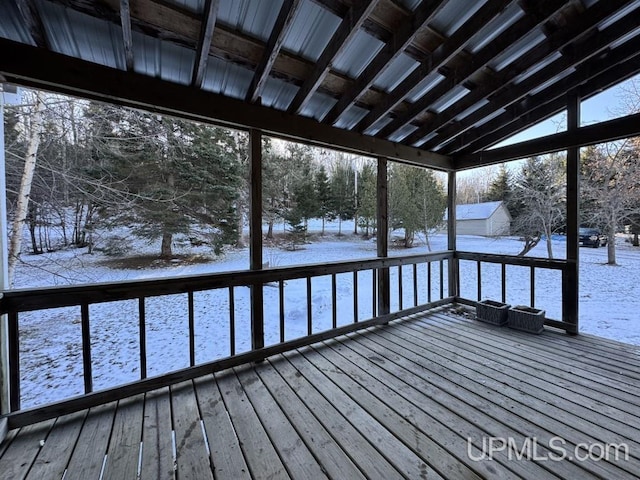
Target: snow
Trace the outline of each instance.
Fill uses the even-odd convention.
[[[477,220],[488,219],[496,210],[502,202],[500,201],[496,201],[492,202],[487,202],[472,204],[456,205],[456,220]],[[444,220],[448,219],[448,212],[445,210]]]
[[[80,307],[69,307],[20,314],[22,408],[26,408],[81,394],[83,390]],[[635,314],[640,291],[636,276],[640,268],[640,250],[618,238],[618,266],[606,266],[606,248],[580,248],[580,331],[640,346],[640,325]],[[152,268],[114,269],[106,266],[103,254],[88,255],[68,250],[37,256],[24,255],[18,270],[17,285],[30,288],[73,283],[106,282],[242,270],[248,268],[248,249],[229,250],[220,260],[201,263],[178,263]],[[98,390],[140,379],[138,300],[90,305],[92,359],[94,388]],[[147,375],[152,376],[189,366],[188,302],[185,294],[148,298],[145,302],[146,323]],[[265,248],[264,260],[274,267],[376,257],[376,242],[353,235],[353,223],[343,222],[341,238],[336,236],[337,224],[329,224],[327,236],[314,235],[314,241],[295,251],[275,247]],[[229,289],[194,292],[196,364],[230,355]],[[296,338],[307,334],[306,279],[285,282],[285,340]],[[535,297],[536,307],[545,309],[549,318],[561,319],[561,272],[536,268]],[[312,304],[313,332],[329,329],[332,321],[331,276],[312,279]],[[234,291],[235,353],[250,350],[250,300],[248,287],[236,287]],[[516,255],[523,244],[515,238],[488,239],[483,237],[458,236],[458,250]],[[507,304],[529,304],[529,267],[507,266]],[[264,289],[266,345],[280,341],[278,285],[268,285]],[[339,325],[353,322],[353,273],[337,275],[337,313]],[[372,316],[372,275],[369,270],[358,273],[358,320],[364,320]],[[482,263],[482,299],[501,299],[500,265]],[[461,261],[461,294],[474,301],[477,297],[477,262]],[[403,306],[413,306],[413,269],[406,266],[403,270]],[[392,311],[399,308],[397,267],[390,270]],[[426,267],[418,265],[418,303],[426,302]],[[391,256],[426,253],[425,243],[417,242],[419,246],[410,250],[395,248],[390,251]],[[439,275],[437,262],[432,265],[432,299],[439,298]],[[431,237],[432,251],[446,250],[446,235],[438,234]],[[564,257],[565,245],[561,238],[553,240],[554,255]],[[546,244],[540,243],[528,256],[546,257]],[[312,223],[310,229],[319,230],[318,224]],[[444,278],[445,292],[447,279],[445,266]]]

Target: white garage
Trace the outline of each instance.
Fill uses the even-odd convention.
[[[510,224],[512,219],[507,208],[502,201],[472,204],[456,205],[456,231],[458,235],[502,236],[510,234]],[[449,214],[445,211],[445,222]]]

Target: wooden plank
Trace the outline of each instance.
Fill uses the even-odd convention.
[[[393,460],[398,460],[397,464],[402,464],[402,459],[411,458],[407,461],[417,472],[423,463],[409,452],[396,444],[392,435],[378,424],[372,416],[363,411],[320,372],[295,351],[287,356],[289,362],[278,362],[273,364],[283,378],[296,393],[308,408],[332,435],[341,448],[350,455],[352,460],[367,478],[398,478],[402,473],[393,464]],[[390,451],[384,451],[384,447],[390,447]]]
[[[27,480],[32,480],[53,479],[62,478],[79,436],[86,416],[88,412],[86,410],[59,417],[55,422],[27,476]]]
[[[303,360],[297,358],[292,354],[287,354],[290,360],[309,382],[313,384],[338,407],[345,408],[355,401],[357,407],[349,410],[361,411],[365,416],[370,415],[375,417],[378,426],[360,420],[356,428],[369,428],[360,432],[374,442],[387,461],[394,464],[404,476],[410,478],[430,477],[459,478],[477,478],[476,474],[453,458],[447,449],[432,440],[431,435],[440,436],[443,432],[424,415],[414,416],[418,412],[401,397],[396,398],[402,409],[409,408],[400,414],[388,404],[380,401],[377,395],[372,395],[362,380],[369,375],[361,371],[353,372],[342,363],[339,354],[329,360],[324,356],[328,350],[319,348],[315,351],[307,350],[303,351],[305,362],[311,363],[315,368],[303,367]],[[397,478],[385,476],[367,473],[374,478]],[[383,390],[388,389],[381,381],[379,387]],[[415,420],[421,426],[414,425],[409,419]],[[381,433],[377,430],[381,427],[385,428]],[[429,435],[425,435],[425,430],[429,430]]]
[[[335,429],[329,425],[321,423],[320,417],[316,418],[318,410],[310,410],[278,372],[281,364],[288,361],[280,356],[271,360],[269,368],[265,365],[261,365],[256,370],[261,379],[271,394],[286,414],[303,441],[308,445],[314,445],[314,454],[330,478],[365,479],[364,475],[352,461],[348,452],[343,449],[332,435],[341,430],[341,425]],[[336,421],[340,420],[336,416]]]
[[[54,422],[53,418],[44,422],[22,428],[9,444],[0,459],[0,478],[8,480],[21,480],[25,478],[41,448],[41,441],[45,441]]]
[[[278,404],[270,394],[253,368],[236,368],[235,372],[246,394],[282,461],[286,466],[288,474],[293,478],[302,478],[313,479],[328,478],[322,467],[292,425]]]
[[[15,438],[19,431],[19,429],[14,429],[12,430],[8,430],[2,441],[0,441],[0,459],[4,453],[14,438]]]
[[[372,335],[347,345],[362,354],[363,350],[353,345],[360,344],[373,351],[367,355],[379,355],[387,361],[386,365],[379,364],[383,369],[397,371],[396,367],[390,365],[391,361],[405,368],[408,381],[419,384],[420,380],[412,379],[415,375],[429,382],[435,382],[432,387],[424,387],[425,393],[446,404],[456,403],[448,395],[464,401],[467,406],[455,409],[458,413],[474,420],[488,432],[500,431],[501,435],[521,439],[532,437],[538,438],[538,452],[540,456],[547,456],[552,452],[547,448],[553,438],[561,434],[569,451],[573,451],[577,445],[586,441],[596,443],[606,437],[597,437],[585,433],[578,418],[567,422],[567,415],[555,414],[546,419],[544,403],[537,404],[532,408],[527,399],[531,391],[524,392],[510,386],[512,382],[504,383],[504,379],[494,380],[491,371],[485,367],[486,363],[474,361],[467,366],[452,354],[449,346],[439,347],[438,342],[429,342],[429,354],[423,356],[424,346],[407,340],[411,333],[397,332],[403,334],[393,341],[393,335]],[[546,467],[562,478],[583,478],[607,476],[618,470],[598,464],[562,462],[552,466],[541,462],[541,466]],[[481,413],[475,411],[478,405],[482,405]],[[629,467],[638,461],[631,459]],[[525,478],[538,478],[539,474],[534,475]]]
[[[230,416],[225,407],[224,402],[213,375],[194,379],[195,388],[202,418],[209,443],[210,456],[213,467],[214,477],[219,480],[224,479],[234,480],[251,479],[250,472],[243,455],[239,440],[234,429]]]
[[[5,417],[0,417],[0,446],[4,442],[7,437],[9,432],[8,425],[8,419]]]
[[[385,232],[382,234],[378,234],[376,238],[377,250],[378,257],[383,258],[388,257],[388,225],[388,182],[387,159],[380,156],[377,160],[377,207],[376,211],[377,219],[376,227],[378,232]],[[390,311],[390,291],[389,268],[378,269],[378,314],[388,314]]]
[[[90,409],[69,462],[65,476],[65,480],[83,480],[91,478],[99,478],[101,473],[111,434],[117,403],[111,402]]]
[[[133,47],[131,23],[130,8],[129,0],[120,0],[120,20],[122,32],[123,46],[125,57],[125,63],[127,71],[132,71],[134,66],[134,60]]]
[[[175,469],[173,449],[171,411],[169,387],[160,389],[147,393],[144,400],[144,413],[142,439],[142,451],[140,473],[140,480],[173,480],[175,476]]]
[[[191,85],[201,89],[205,75],[214,32],[219,4],[219,0],[205,0],[204,11],[202,16],[202,20],[200,34],[197,46]]]
[[[599,359],[589,359],[582,353],[566,347],[560,348],[549,342],[548,335],[543,335],[548,343],[534,341],[526,338],[526,334],[508,331],[507,334],[495,334],[487,341],[488,345],[503,345],[507,352],[512,353],[520,351],[523,358],[530,362],[538,363],[543,362],[539,369],[542,371],[550,370],[550,375],[564,384],[574,377],[576,384],[588,386],[609,396],[619,396],[631,405],[638,404],[633,398],[640,396],[640,377],[638,371],[629,371],[624,368],[625,363],[611,365],[604,356]],[[482,326],[472,324],[458,326],[456,323],[456,328],[460,328],[463,335],[483,335]],[[433,321],[438,321],[448,327],[452,325],[450,320],[437,316]],[[517,338],[522,344],[510,349],[511,343]],[[561,366],[566,363],[572,366],[570,374]],[[619,408],[626,409],[621,404]]]
[[[115,480],[127,478],[136,478],[138,473],[139,456],[142,438],[142,430],[144,398],[141,394],[118,401],[117,407],[106,457],[102,478],[107,480],[111,479]]]
[[[185,381],[171,387],[171,394],[172,416],[175,434],[176,462],[176,476],[180,479],[204,480],[208,479],[213,480],[213,474],[207,444],[203,430],[194,388],[192,381]]]
[[[89,306],[86,302],[81,305],[81,324],[82,346],[83,375],[84,379],[84,393],[89,393],[93,391],[92,359],[91,354],[91,338],[90,327]]]
[[[267,478],[290,478],[285,467],[279,457],[261,422],[243,390],[242,386],[233,372],[227,372],[223,374],[215,374],[227,410],[230,415],[252,477]]]
[[[516,352],[520,345],[512,347],[513,352],[507,352],[507,346],[502,344],[489,347],[491,353],[487,356],[501,352],[496,358],[501,358],[502,362],[489,361],[485,356],[481,362],[485,365],[491,364],[492,374],[496,378],[500,377],[505,384],[517,383],[530,399],[530,405],[537,405],[539,411],[557,418],[568,418],[564,422],[582,429],[592,437],[602,439],[609,439],[613,442],[623,439],[636,451],[640,450],[638,422],[639,415],[626,413],[627,407],[607,405],[604,401],[613,403],[606,393],[593,393],[589,387],[574,389],[571,383],[572,375],[562,376],[562,380],[555,380],[562,373],[557,369],[532,367],[528,365],[540,365],[540,359],[518,360]],[[455,337],[466,337],[464,341],[471,344],[477,349],[486,350],[487,346],[475,341],[479,337],[477,333],[468,337],[469,333],[461,333]],[[495,371],[502,371],[507,360],[511,364],[505,373],[510,380]],[[437,335],[446,333],[437,329],[429,329],[429,334]],[[447,343],[459,345],[460,341],[450,338]],[[469,353],[461,349],[462,356],[467,357]],[[580,418],[589,419],[588,423],[580,420]],[[594,383],[593,388],[599,387]],[[453,348],[450,344],[447,348]],[[633,404],[637,405],[637,399]]]

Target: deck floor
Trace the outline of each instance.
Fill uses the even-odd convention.
[[[512,478],[619,479],[640,477],[640,348],[585,335],[574,337],[548,331],[538,336],[482,324],[439,310],[273,357],[261,364],[244,366],[10,432],[0,447],[0,479],[181,479],[351,479]],[[499,449],[502,439],[512,438],[511,449],[493,452],[489,460],[489,444]],[[627,445],[628,458],[621,449],[617,461],[614,450],[602,448]]]

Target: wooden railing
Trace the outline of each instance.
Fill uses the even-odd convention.
[[[8,315],[10,410],[9,421],[12,428],[149,390],[179,381],[244,363],[261,360],[268,356],[373,325],[385,323],[395,318],[454,300],[452,295],[445,296],[445,276],[454,252],[446,251],[437,253],[268,269],[256,271],[240,271],[176,278],[25,290],[5,291],[0,301],[0,313]],[[83,395],[44,406],[21,410],[21,374],[20,370],[21,344],[20,315],[26,312],[45,311],[61,307],[77,307],[80,313]],[[101,327],[92,323],[91,305],[127,301],[137,301],[137,339],[139,351],[139,380],[94,392],[93,384],[92,333]],[[177,294],[186,295],[186,312],[189,343],[189,366],[148,377],[147,312],[149,298]],[[236,287],[263,288],[267,285],[278,288],[277,305],[263,305],[279,312],[279,333],[270,346],[241,352],[236,352]],[[200,364],[196,363],[195,318],[194,295],[198,292],[227,290],[229,337],[228,355]],[[287,333],[286,297],[287,281],[306,279],[306,333],[289,340]],[[331,320],[319,329],[313,314],[313,282],[321,276],[331,283]],[[353,314],[351,321],[345,324],[338,314],[338,276],[352,274],[351,287]],[[365,314],[371,313],[370,319],[362,319],[363,296],[362,277],[367,275],[370,271],[371,298],[364,298],[372,303]],[[383,278],[390,291],[389,278],[395,282],[397,294],[378,294]],[[259,321],[262,325],[251,325],[251,332],[264,332],[264,319],[254,320]],[[265,337],[253,340],[252,344],[264,345]],[[266,332],[273,337],[274,332]]]
[[[455,256],[459,263],[460,274],[458,276],[458,283],[464,277],[465,263],[475,263],[475,274],[477,282],[475,299],[462,296],[455,297],[457,302],[473,305],[484,298],[483,282],[483,263],[500,265],[499,283],[500,287],[500,298],[492,298],[508,304],[508,289],[507,266],[515,266],[524,267],[529,270],[528,287],[528,306],[536,307],[536,270],[554,270],[560,272],[560,279],[554,289],[560,293],[560,305],[565,295],[565,289],[567,288],[566,275],[576,266],[567,260],[553,260],[542,258],[536,258],[516,256],[456,251]],[[545,325],[559,328],[571,333],[576,333],[576,325],[563,319],[559,320],[546,318]],[[494,275],[491,279],[484,278],[494,284],[499,280]],[[461,292],[459,283],[456,291]]]

